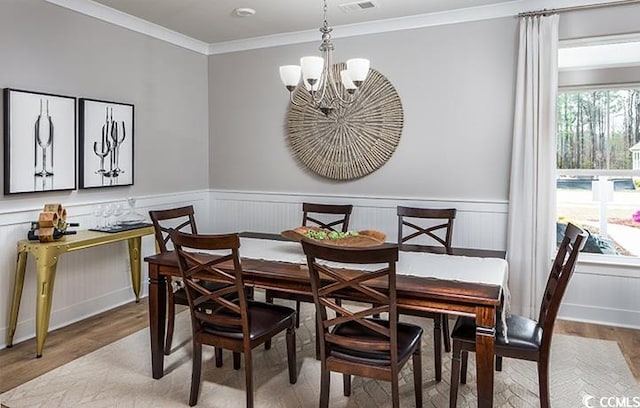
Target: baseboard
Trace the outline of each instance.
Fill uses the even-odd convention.
[[[104,312],[136,300],[131,287],[120,289],[110,293],[74,304],[68,307],[52,311],[49,329],[51,331],[64,327],[87,318]],[[35,316],[19,321],[13,339],[13,345],[35,337]],[[6,348],[6,341],[7,327],[0,329],[0,349]]]

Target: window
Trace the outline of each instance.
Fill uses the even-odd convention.
[[[563,225],[570,221],[588,230],[590,234],[584,252],[609,255],[640,257],[640,85],[620,88],[607,88],[599,87],[568,90],[561,89],[558,94],[557,107],[557,194],[558,236],[562,237]]]

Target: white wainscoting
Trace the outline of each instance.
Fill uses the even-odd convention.
[[[611,261],[611,259],[600,260],[594,255],[582,254],[568,288],[558,316],[563,319],[638,329],[640,329],[640,268],[640,259],[629,259],[626,263]]]
[[[56,274],[50,326],[50,330],[67,325],[134,300],[134,296],[131,287],[127,246],[126,241],[65,254],[59,258]],[[42,207],[25,209],[16,208],[0,213],[0,348],[4,348],[13,288],[16,259],[16,241],[26,238],[30,220],[36,220]],[[209,213],[209,192],[205,190],[192,192],[137,197],[136,207],[138,212],[147,216],[150,209],[162,209],[186,205],[194,205],[198,224],[204,227],[210,224]],[[16,333],[14,337],[14,344],[35,336],[36,281],[34,259],[30,254],[28,258],[24,288]],[[92,213],[93,208],[101,202],[61,203],[67,208],[69,221],[81,223],[79,229],[86,229],[96,224],[96,220]],[[146,256],[156,253],[153,236],[143,237],[142,255]],[[143,262],[143,271],[141,296],[147,296],[147,267]],[[106,201],[126,203],[123,198]]]
[[[254,231],[275,233],[301,225],[301,202],[313,202],[333,204],[354,204],[350,226],[350,230],[375,229],[386,233],[389,241],[395,241],[397,234],[396,205],[445,208],[452,207],[459,209],[454,225],[453,246],[460,247],[506,250],[507,202],[489,202],[454,200],[434,200],[414,198],[347,196],[242,191],[212,190],[210,202],[212,226],[215,232]],[[560,317],[564,319],[635,328],[640,328],[640,272],[640,267],[636,265],[606,264],[587,256],[580,256],[586,259],[579,262],[560,311]],[[518,299],[512,299],[513,310],[518,311]]]
[[[395,242],[397,234],[397,222],[396,205],[441,208],[457,208],[458,212],[454,223],[453,246],[483,249],[504,250],[506,246],[507,202],[487,202],[452,200],[432,200],[416,198],[408,198],[323,195],[284,193],[252,192],[213,190],[211,200],[211,218],[216,232],[242,231],[250,231],[276,233],[301,225],[302,217],[301,202],[311,202],[333,204],[350,204],[354,206],[350,222],[349,229],[353,230],[374,229],[386,233],[388,240]]]

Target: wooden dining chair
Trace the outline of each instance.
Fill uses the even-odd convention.
[[[501,319],[497,319],[495,345],[495,352],[496,358],[506,357],[537,362],[540,404],[541,408],[550,408],[549,391],[549,373],[550,351],[554,325],[560,305],[570,279],[575,268],[575,264],[579,253],[586,243],[587,232],[569,222],[551,269],[542,300],[538,321],[515,315],[509,316],[506,320],[508,343],[504,335],[504,330]],[[476,326],[474,318],[460,317],[455,324],[452,334],[453,344],[450,397],[450,407],[456,407],[457,399],[458,383],[466,383],[466,377],[468,353],[475,351]]]
[[[399,407],[398,373],[411,357],[413,361],[414,382],[416,407],[422,407],[421,326],[398,322],[396,300],[396,263],[398,259],[398,249],[396,245],[362,248],[327,246],[303,239],[302,244],[307,260],[316,311],[317,331],[320,335],[321,377],[320,408],[328,407],[330,383],[330,371],[343,373],[343,394],[348,397],[351,392],[351,374],[391,382],[393,407]],[[344,295],[372,305],[352,312],[335,301]],[[343,268],[353,268],[355,264],[368,265],[377,264],[381,268],[375,271],[350,271]],[[386,312],[389,320],[369,317]],[[332,261],[331,267],[325,261]]]
[[[200,384],[202,357],[202,344],[211,345],[219,349],[227,349],[244,354],[245,370],[246,406],[250,408],[254,406],[252,361],[252,350],[281,332],[286,331],[286,339],[289,379],[291,385],[297,382],[295,327],[295,310],[287,307],[249,300],[244,287],[243,272],[239,254],[240,241],[238,234],[214,235],[204,235],[190,234],[172,230],[169,235],[174,244],[181,276],[185,285],[192,323],[193,363],[189,405],[193,406],[197,403]],[[220,288],[213,291],[201,284],[208,279],[225,284]],[[228,255],[218,256],[203,254],[202,250],[221,250],[228,251]],[[233,294],[233,300],[229,300],[228,294]]]
[[[456,209],[443,209],[421,208],[397,206],[398,230],[397,240],[400,251],[426,252],[447,254],[452,255],[452,245],[453,225],[456,214]],[[447,314],[439,313],[400,309],[399,313],[419,316],[433,319],[434,341],[434,360],[436,381],[441,381],[442,375],[442,340],[447,353],[451,350],[448,318]],[[405,226],[408,232],[405,233]]]
[[[192,205],[164,210],[153,210],[149,211],[150,218],[154,226],[156,249],[158,253],[164,253],[170,251],[172,248],[169,235],[169,231],[172,227],[177,230],[197,233],[197,228],[194,215],[194,209]],[[174,282],[172,278],[168,278],[167,287],[167,329],[164,353],[168,356],[171,352],[172,339],[174,331],[175,311],[175,304],[188,305],[185,289],[179,286],[174,293]]]
[[[158,253],[164,253],[172,250],[172,245],[170,240],[169,231],[172,229],[197,234],[197,227],[196,225],[193,206],[187,206],[163,210],[153,210],[149,211],[150,218],[154,226],[156,247]],[[170,355],[175,323],[175,304],[188,306],[187,295],[184,287],[180,286],[174,290],[173,280],[168,277],[167,288],[167,331],[164,351],[165,355]],[[225,285],[213,282],[203,282],[203,285],[212,290],[217,289]],[[220,352],[217,352],[217,362],[218,366],[222,366],[222,357]],[[181,285],[180,281],[175,284]]]
[[[315,226],[333,231],[337,230],[334,228],[340,228],[339,231],[346,232],[348,231],[350,217],[353,207],[352,205],[339,205],[308,203],[303,203],[302,206],[303,211],[302,226]],[[313,303],[313,298],[308,295],[296,294],[274,290],[266,290],[265,294],[267,302],[272,303],[274,298],[293,300],[296,302],[297,319],[295,327],[299,327],[300,321],[300,302]]]

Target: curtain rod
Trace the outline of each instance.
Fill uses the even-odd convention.
[[[518,14],[518,17],[522,17],[543,16],[570,11],[583,10],[615,6],[628,5],[639,4],[640,0],[621,0],[605,3],[586,4],[584,5],[574,6],[552,9],[546,9],[534,11],[523,12]]]

